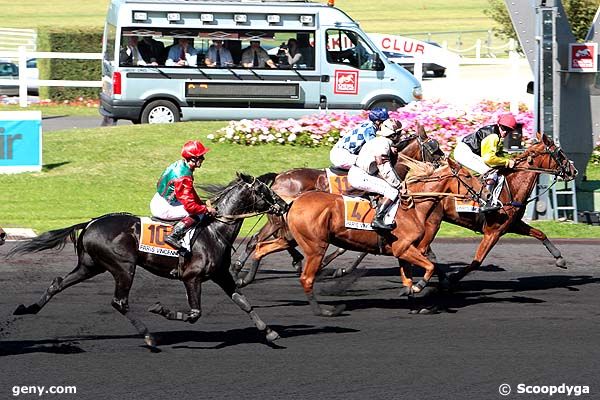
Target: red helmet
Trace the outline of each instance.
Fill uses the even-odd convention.
[[[204,146],[200,141],[187,141],[183,146],[181,154],[183,158],[187,160],[194,157],[199,157],[203,155],[210,150]]]
[[[510,130],[515,130],[517,126],[517,123],[515,117],[510,113],[506,113],[508,114],[503,114],[499,117],[498,122],[498,124],[506,127],[512,129]]]

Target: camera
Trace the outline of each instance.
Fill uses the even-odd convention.
[[[286,52],[287,49],[288,51],[288,47],[285,43],[285,42],[281,44],[277,53],[278,62],[281,63],[283,63],[287,61]]]

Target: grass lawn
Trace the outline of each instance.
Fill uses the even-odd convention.
[[[39,232],[67,226],[110,212],[125,211],[140,215],[149,215],[148,203],[154,192],[157,178],[167,165],[178,158],[181,144],[190,139],[200,139],[206,142],[211,150],[201,170],[196,173],[196,184],[210,183],[225,184],[233,179],[237,170],[257,175],[267,172],[278,172],[296,167],[323,167],[328,165],[328,148],[309,148],[272,145],[246,147],[230,144],[209,143],[205,136],[224,126],[226,122],[187,122],[173,125],[130,125],[90,129],[78,129],[44,133],[43,171],[39,173],[29,173],[10,175],[0,175],[0,185],[3,189],[0,195],[0,227],[30,227]],[[600,229],[596,227],[555,222],[535,222],[552,237],[600,237]],[[468,230],[444,224],[440,236],[454,237],[478,236]],[[256,220],[249,220],[241,234],[246,234]],[[597,172],[598,167],[591,170]]]

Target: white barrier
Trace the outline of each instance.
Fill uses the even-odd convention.
[[[19,73],[18,83],[19,87],[19,103],[21,107],[27,107],[27,87],[31,84],[36,84],[39,86],[64,87],[102,87],[102,81],[83,81],[61,80],[50,80],[28,79],[26,69],[27,59],[32,58],[75,59],[102,60],[102,53],[68,53],[27,51],[26,46],[20,46],[18,52],[10,51],[0,51],[0,58],[18,59]],[[0,86],[14,86],[15,80],[8,80],[1,79]]]

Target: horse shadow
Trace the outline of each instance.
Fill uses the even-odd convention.
[[[174,349],[216,350],[228,347],[246,344],[264,344],[274,349],[286,349],[286,347],[273,343],[267,342],[264,337],[253,327],[219,331],[206,331],[184,330],[161,331],[153,333],[160,351],[160,346],[170,346]],[[71,337],[35,340],[1,340],[0,345],[0,357],[39,353],[64,354],[77,354],[87,352],[81,346],[81,342],[132,339],[139,339],[140,335],[133,334],[129,335],[88,335]],[[359,330],[335,326],[290,325],[286,326],[276,325],[271,328],[279,333],[282,339],[297,337],[327,334],[354,333]],[[201,345],[201,343],[216,343],[213,345]]]
[[[337,293],[333,290],[321,289],[321,293],[338,296],[344,296],[345,299],[327,302],[334,306],[344,304],[347,311],[360,310],[366,310],[374,308],[398,310],[403,309],[413,310],[423,308],[433,308],[437,311],[454,313],[461,309],[482,304],[505,303],[534,304],[544,303],[547,301],[527,295],[531,292],[542,292],[548,290],[561,288],[570,291],[579,291],[579,286],[594,284],[600,284],[600,278],[586,275],[569,276],[565,275],[545,275],[524,277],[508,280],[466,280],[459,283],[457,288],[451,291],[441,290],[435,282],[428,287],[426,295],[399,298],[393,294],[400,288],[400,281],[387,281],[398,286],[392,287],[385,287],[357,290],[348,290],[344,293]],[[392,298],[365,298],[376,293],[392,293]],[[505,295],[513,295],[509,297]],[[355,298],[347,298],[351,296]]]

